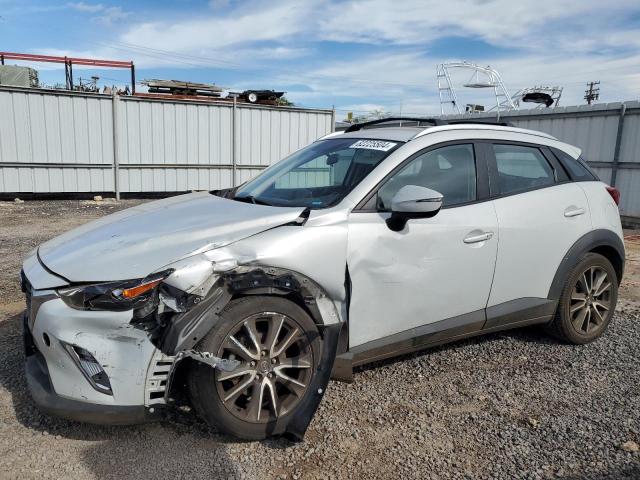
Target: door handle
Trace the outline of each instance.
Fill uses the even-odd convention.
[[[570,218],[568,217],[573,217],[581,215],[585,213],[585,209],[583,208],[569,207],[564,211],[564,216]]]
[[[466,237],[463,241],[465,244],[469,244],[482,242],[491,239],[493,235],[493,232],[487,232],[480,234]]]

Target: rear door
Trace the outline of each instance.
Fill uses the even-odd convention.
[[[591,223],[587,200],[583,190],[569,179],[562,167],[547,148],[539,145],[497,141],[483,143],[489,162],[491,192],[499,224],[499,241],[496,268],[488,306],[488,317],[491,308],[511,302],[514,310],[536,305],[536,299],[546,299],[554,276],[564,255],[577,240],[591,229]]]

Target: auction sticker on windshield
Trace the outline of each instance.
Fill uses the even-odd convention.
[[[375,140],[360,140],[350,146],[349,148],[369,149],[383,151],[388,151],[392,148],[397,145],[397,143],[385,141]]]

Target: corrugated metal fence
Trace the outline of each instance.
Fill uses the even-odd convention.
[[[247,105],[224,102],[196,102],[127,97],[2,87],[0,91],[0,194],[29,192],[43,193],[114,192],[166,192],[224,188],[247,180],[269,165],[334,129],[333,111]],[[585,157],[604,181],[616,186],[622,193],[621,212],[624,216],[640,218],[640,102],[629,102],[502,113],[501,119],[521,127],[548,132],[563,141],[581,147]],[[493,118],[495,114],[476,114],[443,118]]]
[[[617,187],[621,193],[620,211],[622,216],[640,218],[640,103],[635,101],[620,103],[613,103],[538,110],[525,110],[501,113],[500,120],[510,122],[519,127],[546,132],[567,143],[580,147],[585,158],[594,169],[603,181]],[[478,119],[495,118],[495,113],[456,116],[444,116],[443,119]]]
[[[8,88],[0,88],[0,193],[167,192],[224,188],[244,182],[269,165],[333,130],[334,116],[332,110],[317,110],[238,104],[227,102],[203,102],[111,96],[71,92]]]

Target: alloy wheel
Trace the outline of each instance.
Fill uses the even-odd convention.
[[[292,410],[303,397],[311,380],[313,369],[313,354],[309,340],[303,329],[294,319],[279,313],[265,312],[250,316],[235,325],[225,337],[218,352],[218,357],[239,360],[242,364],[232,372],[216,371],[216,388],[225,407],[235,416],[242,420],[254,423],[265,423],[274,420]]]
[[[612,283],[607,272],[602,268],[598,266],[591,266],[580,275],[572,291],[569,312],[572,325],[580,334],[590,334],[605,324],[605,320],[610,311],[611,305]]]

